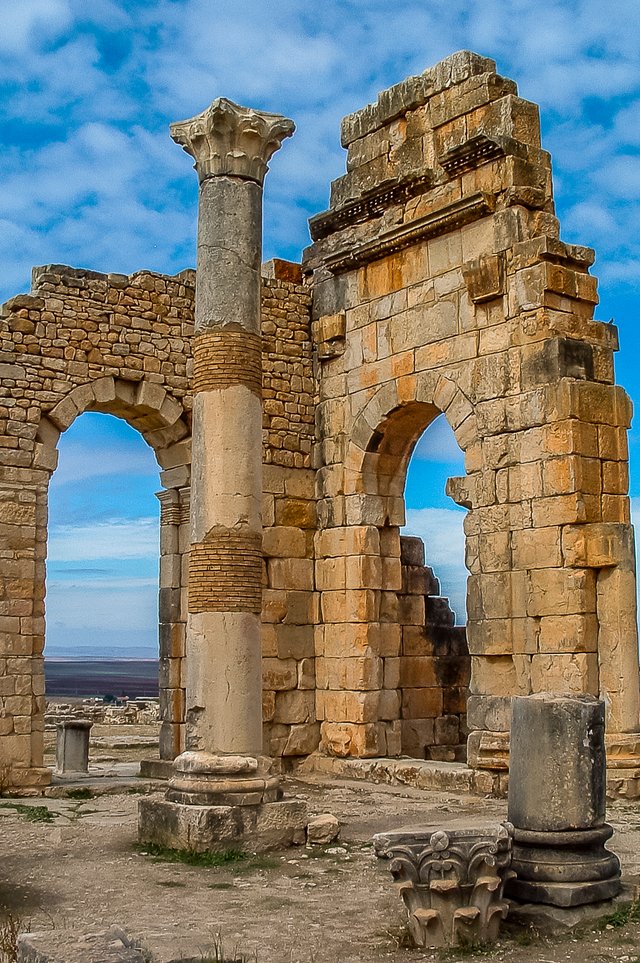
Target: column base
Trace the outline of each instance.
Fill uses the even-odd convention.
[[[524,902],[542,903],[567,908],[614,898],[620,891],[620,864],[617,856],[605,848],[605,843],[614,833],[608,823],[602,826],[583,830],[555,831],[548,832],[514,829],[512,868],[518,877],[509,881],[506,896]]]
[[[308,817],[306,804],[300,801],[286,800],[245,805],[186,805],[175,801],[143,798],[139,802],[138,833],[140,842],[195,852],[221,852],[231,849],[252,853],[304,844]]]

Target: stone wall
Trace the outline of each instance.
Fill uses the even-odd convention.
[[[378,101],[342,121],[342,143],[347,149],[347,173],[332,184],[330,209],[309,222],[314,243],[304,254],[303,269],[312,284],[314,329],[320,366],[317,566],[325,646],[335,652],[341,637],[362,670],[344,675],[341,697],[325,701],[321,735],[326,752],[379,756],[397,744],[397,720],[388,718],[387,700],[369,680],[378,678],[389,652],[388,616],[401,585],[397,531],[404,521],[403,489],[408,458],[420,434],[443,411],[465,456],[466,476],[449,482],[448,492],[469,511],[465,521],[472,701],[468,721],[474,747],[485,739],[507,752],[511,696],[545,690],[598,694],[606,700],[612,751],[638,761],[638,666],[633,538],[629,520],[626,435],[632,408],[626,393],[614,384],[613,353],[618,348],[616,327],[592,319],[597,297],[592,250],[561,242],[553,202],[550,155],[541,148],[537,106],[518,97],[515,83],[497,75],[494,62],[464,51],[380,94]],[[325,575],[329,559],[331,572],[343,572],[342,594]]]
[[[32,293],[11,299],[2,309],[0,368],[0,534],[3,563],[0,584],[0,766],[17,766],[16,782],[30,784],[49,780],[48,771],[42,769],[44,606],[48,482],[56,464],[59,435],[84,411],[100,411],[122,417],[142,434],[158,459],[160,483],[160,599],[159,608],[161,756],[171,759],[182,746],[187,569],[189,530],[191,337],[193,333],[194,272],[188,270],[173,278],[142,271],[132,276],[106,275],[52,265],[34,270]],[[314,388],[311,351],[308,290],[301,284],[300,268],[272,261],[263,283],[264,459],[267,478],[264,509],[265,539],[265,711],[267,744],[276,754],[299,755],[315,747],[313,623],[315,619],[312,550],[315,520],[314,477],[310,467],[314,430]]]

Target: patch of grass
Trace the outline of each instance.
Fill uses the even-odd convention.
[[[7,809],[14,809],[16,813],[24,818],[28,821],[36,823],[52,823],[58,814],[50,811],[46,806],[30,806],[16,803],[2,802],[0,807]]]
[[[196,852],[191,850],[175,849],[150,843],[148,844],[135,844],[134,849],[143,855],[147,855],[156,861],[182,864],[191,866],[206,867],[223,867],[241,863],[251,859],[250,855],[235,849],[230,849],[218,852]]]
[[[90,799],[95,798],[95,793],[87,787],[79,787],[77,788],[72,788],[67,790],[65,794],[66,798],[83,800],[84,799]]]
[[[258,958],[256,950],[249,955],[239,952],[236,946],[231,952],[225,950],[220,932],[214,938],[211,947],[205,950],[201,956],[186,958],[175,963],[258,963]]]
[[[182,888],[186,887],[186,883],[178,881],[172,880],[165,880],[163,881],[158,881],[157,885],[167,888]]]
[[[17,941],[18,935],[21,929],[21,921],[9,912],[6,912],[0,920],[0,959],[6,963],[16,963],[17,959]]]
[[[234,888],[234,884],[231,882],[223,881],[208,884],[208,888],[216,890],[228,890]]]
[[[598,921],[596,928],[601,931],[609,927],[620,928],[630,923],[640,923],[640,901],[638,901],[620,908],[611,914]]]

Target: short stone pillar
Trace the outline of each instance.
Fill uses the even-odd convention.
[[[497,939],[500,923],[508,913],[508,903],[503,897],[504,884],[511,878],[511,827],[507,824],[492,824],[467,828],[456,828],[405,830],[379,834],[374,837],[374,850],[379,857],[391,859],[389,867],[407,909],[410,934],[417,947],[432,947],[491,942]]]
[[[510,882],[507,893],[519,901],[549,904],[567,908],[614,897],[620,891],[620,866],[618,858],[603,846],[614,831],[605,821],[606,763],[604,733],[605,707],[603,702],[590,695],[574,696],[540,693],[531,696],[514,698],[512,711],[508,817],[514,828],[513,868],[517,877]]]
[[[93,725],[93,721],[82,719],[68,719],[57,724],[56,753],[56,772],[60,774],[73,773],[88,773],[90,731]]]

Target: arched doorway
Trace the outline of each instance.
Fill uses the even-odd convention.
[[[401,670],[402,754],[443,761],[460,761],[466,758],[466,711],[469,677],[469,663],[465,629],[467,571],[465,564],[464,510],[453,502],[446,492],[447,478],[464,474],[464,459],[452,430],[443,415],[438,415],[429,425],[415,444],[407,469],[405,489],[406,521],[400,536],[404,601],[404,608],[413,621],[402,628]]]

